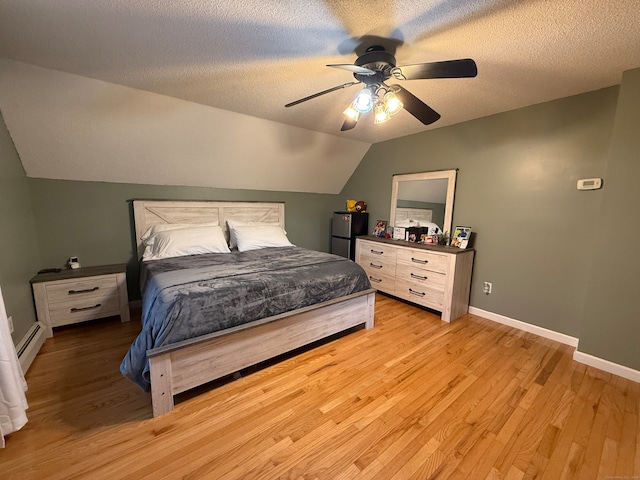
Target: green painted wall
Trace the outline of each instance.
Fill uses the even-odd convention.
[[[0,284],[7,313],[14,318],[14,328],[13,339],[16,345],[35,320],[35,313],[29,281],[38,270],[40,263],[36,232],[28,182],[22,165],[1,115],[0,116],[0,250]]]
[[[475,307],[579,338],[596,232],[602,230],[599,209],[604,190],[586,192],[575,189],[578,178],[604,176],[607,154],[615,112],[618,87],[613,87],[467,122],[373,145],[341,193],[336,204],[341,206],[347,198],[366,200],[372,220],[389,218],[392,175],[397,174],[458,168],[453,225],[470,225],[475,233],[476,254],[472,281],[471,304]],[[488,296],[482,293],[482,281],[493,282],[493,293]],[[624,209],[627,219],[634,218],[634,211],[628,206]]]
[[[606,171],[604,173],[603,201],[597,229],[594,233],[595,241],[587,287],[587,295],[579,346],[579,351],[636,369],[640,371],[640,321],[637,302],[640,297],[640,257],[634,243],[640,239],[640,225],[638,211],[640,204],[640,105],[640,68],[625,73],[621,84]]]
[[[285,201],[285,227],[291,242],[302,247],[328,252],[330,239],[330,221],[335,195],[224,189],[69,181],[41,179],[29,179],[41,253],[41,263],[38,267],[64,267],[69,256],[78,256],[82,266],[89,266],[114,263],[128,263],[128,278],[130,299],[139,299],[137,280],[138,267],[136,255],[131,200],[139,199],[210,200],[235,201]]]

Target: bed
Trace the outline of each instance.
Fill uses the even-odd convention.
[[[168,229],[178,225],[219,225],[227,242],[232,232],[252,231],[272,225],[284,230],[284,203],[134,200],[133,205],[138,258],[151,258],[141,263],[141,288],[143,292],[142,330],[131,346],[121,365],[123,374],[151,393],[154,417],[173,410],[175,395],[224,376],[357,326],[373,327],[375,290],[371,289],[366,275],[357,264],[337,256],[287,245],[247,248],[246,238],[234,238],[240,251],[232,250],[228,253],[206,253],[158,259],[146,256],[144,237],[151,227]],[[253,227],[229,231],[232,222]],[[268,301],[260,300],[266,294]]]

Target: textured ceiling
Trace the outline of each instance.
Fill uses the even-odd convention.
[[[637,0],[542,0],[538,1],[486,0],[463,2],[452,0],[309,0],[303,1],[223,0],[114,0],[106,2],[86,0],[1,0],[0,5],[0,57],[118,84],[363,142],[369,144],[620,83],[622,71],[640,66],[640,8]],[[285,110],[284,104],[354,79],[349,72],[325,67],[330,63],[353,63],[359,50],[377,42],[395,48],[398,65],[471,57],[477,62],[479,74],[473,79],[408,80],[401,84],[441,114],[443,118],[428,128],[404,111],[385,124],[375,125],[365,116],[353,130],[341,133],[342,112],[360,88],[342,89]]]

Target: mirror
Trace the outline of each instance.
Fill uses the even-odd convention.
[[[390,216],[390,226],[401,226],[412,220],[420,222],[431,222],[437,224],[442,231],[451,233],[451,228],[456,176],[457,170],[445,170],[439,171],[397,175],[393,175]]]

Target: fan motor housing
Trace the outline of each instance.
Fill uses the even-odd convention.
[[[368,48],[367,52],[358,57],[353,65],[364,67],[377,72],[376,75],[366,75],[354,73],[354,76],[357,80],[366,84],[380,83],[389,78],[391,75],[390,70],[396,67],[396,61],[394,55],[384,50],[383,47],[376,46]]]

